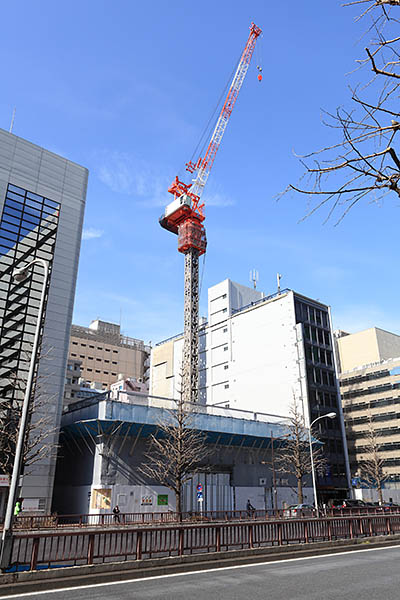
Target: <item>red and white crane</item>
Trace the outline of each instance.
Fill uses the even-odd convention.
[[[250,27],[250,33],[221,111],[204,155],[195,162],[189,161],[186,165],[186,170],[193,176],[188,184],[176,177],[167,191],[174,195],[174,200],[166,207],[164,215],[160,219],[161,226],[178,235],[178,251],[185,255],[184,318],[184,343],[182,369],[182,389],[184,402],[198,402],[198,324],[199,302],[199,256],[205,253],[207,244],[204,223],[204,203],[201,203],[201,197],[232,112],[251,60],[257,39],[262,32],[253,22]],[[261,71],[257,77],[261,81]]]

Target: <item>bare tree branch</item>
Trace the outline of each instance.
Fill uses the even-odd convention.
[[[23,475],[30,474],[32,465],[57,452],[58,445],[53,440],[58,430],[53,426],[54,418],[51,409],[55,399],[46,392],[46,382],[50,375],[35,375],[31,399],[28,410],[28,425],[24,443],[22,463]],[[0,472],[11,475],[13,470],[15,453],[22,410],[22,401],[17,400],[12,403],[9,398],[0,398]],[[22,398],[25,391],[26,383],[24,376],[15,374],[9,381],[15,390],[19,391]],[[51,360],[51,350],[46,355],[42,355],[41,359]]]
[[[305,169],[302,179],[307,175],[307,184],[290,184],[283,194],[290,190],[314,197],[323,197],[307,213],[306,218],[325,205],[330,205],[327,220],[338,210],[342,211],[337,223],[361,200],[369,197],[375,201],[384,194],[393,192],[400,198],[400,161],[397,149],[397,133],[400,129],[400,122],[389,117],[399,117],[398,98],[400,85],[400,38],[397,34],[399,21],[395,16],[396,10],[400,5],[400,0],[356,0],[343,5],[348,6],[361,4],[367,7],[358,18],[371,18],[371,25],[368,30],[371,38],[366,49],[367,58],[359,61],[360,66],[364,67],[369,64],[374,76],[359,82],[352,91],[351,100],[353,104],[353,110],[337,109],[336,114],[326,113],[327,119],[324,124],[341,132],[341,139],[329,146],[302,156],[300,160]]]
[[[158,430],[156,435],[152,434],[150,437],[148,450],[145,456],[148,461],[139,468],[142,473],[160,485],[164,485],[174,492],[176,499],[176,511],[180,516],[182,512],[182,495],[184,483],[192,478],[196,473],[209,470],[203,463],[210,452],[206,444],[205,433],[195,428],[194,419],[196,414],[194,405],[189,405],[183,401],[183,394],[181,390],[174,410],[165,410],[165,418],[158,423]]]
[[[294,398],[290,410],[290,415],[286,425],[287,429],[287,434],[285,437],[285,443],[280,449],[277,455],[276,462],[276,471],[290,474],[295,476],[297,483],[297,495],[299,504],[303,504],[303,491],[304,477],[311,472],[311,464],[308,433],[303,416],[299,411],[296,400]],[[322,472],[325,470],[327,463],[321,448],[313,448],[313,453],[314,465],[317,472]]]
[[[372,414],[369,414],[367,441],[364,449],[365,455],[361,463],[360,470],[360,476],[372,486],[377,488],[379,501],[382,505],[383,502],[383,484],[388,478],[388,474],[385,474],[383,469],[384,461],[380,454],[380,445],[373,424]]]

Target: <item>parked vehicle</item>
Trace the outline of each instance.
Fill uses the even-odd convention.
[[[292,518],[309,517],[313,517],[315,514],[315,510],[312,505],[304,504],[297,504],[295,505],[291,505],[285,509],[284,508],[283,514],[284,518]]]
[[[373,506],[373,505],[362,500],[356,499],[342,499],[344,500],[337,501],[333,504],[332,508],[334,509],[351,508],[367,508]]]
[[[374,506],[378,512],[399,512],[400,510],[400,505],[392,502],[385,502],[381,504],[378,502],[374,502]]]

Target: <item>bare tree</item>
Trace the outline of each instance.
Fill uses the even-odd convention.
[[[174,492],[176,500],[176,511],[180,517],[182,510],[182,493],[184,483],[190,480],[198,472],[208,470],[202,465],[210,450],[206,447],[205,433],[195,429],[194,419],[196,414],[195,407],[184,402],[182,392],[179,399],[175,401],[177,407],[173,410],[165,409],[165,418],[158,423],[157,433],[150,436],[149,447],[145,456],[148,461],[140,467],[141,472],[148,477],[169,488]]]
[[[354,0],[343,6],[360,5],[361,13],[356,20],[370,18],[367,33],[370,37],[369,45],[365,49],[365,57],[358,61],[357,73],[359,80],[355,86],[350,88],[352,105],[350,109],[338,108],[334,114],[325,113],[324,125],[337,129],[340,139],[334,144],[300,157],[305,171],[300,183],[287,187],[316,199],[312,204],[307,216],[324,206],[328,207],[328,219],[334,211],[339,210],[338,222],[342,219],[355,204],[364,198],[378,202],[387,195],[393,193],[400,198],[400,159],[396,150],[398,134],[400,129],[398,99],[400,80],[400,38],[398,32],[400,0]],[[362,74],[368,66],[373,75],[363,78]]]
[[[361,478],[365,480],[372,487],[377,487],[379,502],[383,504],[383,483],[387,480],[388,476],[383,470],[384,460],[379,453],[380,447],[374,427],[371,414],[369,414],[368,430],[364,453],[364,457],[361,463],[359,471]]]
[[[286,424],[287,432],[285,436],[285,442],[280,448],[275,459],[275,467],[277,471],[295,476],[297,483],[297,496],[299,504],[303,503],[304,497],[303,498],[304,477],[311,473],[311,464],[308,433],[302,413],[299,411],[296,400],[293,400],[290,410],[290,415]],[[317,472],[323,472],[326,466],[326,461],[320,447],[316,448],[314,446],[313,451],[314,466]]]
[[[28,410],[28,424],[24,444],[22,460],[22,471],[24,475],[30,474],[30,466],[55,453],[59,445],[53,441],[57,430],[54,426],[54,417],[52,409],[55,399],[46,392],[46,381],[49,377],[45,375],[35,375],[31,399]],[[22,401],[8,398],[0,398],[0,473],[11,475],[13,470],[15,453],[22,410]],[[15,375],[9,381],[22,398],[25,391],[26,382],[23,376]]]

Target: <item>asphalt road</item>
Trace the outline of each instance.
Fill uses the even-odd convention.
[[[303,559],[295,559],[249,566],[242,566],[140,580],[39,593],[22,594],[11,598],[26,598],[42,600],[126,600],[130,599],[195,600],[336,600],[398,600],[400,596],[400,546],[390,548],[367,550]]]

